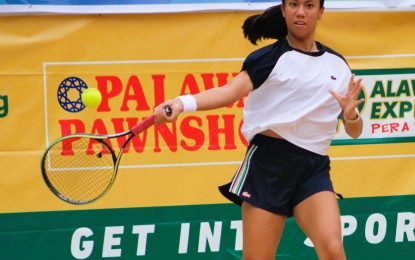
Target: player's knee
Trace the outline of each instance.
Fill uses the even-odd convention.
[[[260,242],[253,244],[252,243],[248,245],[244,243],[243,256],[243,260],[274,260],[275,258],[276,253],[277,249],[275,245],[272,242],[271,244],[267,243],[258,243]]]
[[[331,244],[327,247],[327,251],[328,258],[326,259],[341,260],[345,259],[345,257],[344,248],[342,243],[334,242],[333,243],[329,243]]]
[[[344,247],[341,239],[330,239],[325,242],[319,246],[319,250],[317,250],[318,256],[319,254],[319,259],[323,260],[342,260],[346,259],[344,249]]]
[[[271,260],[275,259],[275,252],[270,252],[272,251],[266,252],[258,250],[252,250],[250,251],[244,251],[243,254],[243,260]]]

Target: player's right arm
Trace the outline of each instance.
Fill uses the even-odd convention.
[[[253,85],[247,72],[246,71],[242,71],[226,85],[220,87],[207,90],[194,95],[193,96],[196,102],[197,111],[210,110],[223,107],[233,103],[247,95],[253,88]],[[166,101],[155,108],[155,112],[156,116],[155,120],[156,124],[175,121],[178,115],[184,111],[184,107],[182,101],[176,98],[176,99]],[[172,116],[168,116],[162,108],[169,105],[172,110]]]

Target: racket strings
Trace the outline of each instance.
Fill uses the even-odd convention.
[[[79,204],[87,203],[96,199],[103,195],[113,182],[114,174],[114,156],[111,148],[104,141],[100,140],[92,145],[93,154],[87,154],[87,150],[92,138],[84,137],[71,139],[66,139],[57,143],[50,148],[45,157],[44,164],[45,174],[53,190],[58,196],[67,201],[72,203]],[[72,144],[72,148],[69,155],[67,151],[63,151],[63,142],[67,142]]]

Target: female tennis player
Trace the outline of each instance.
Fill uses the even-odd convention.
[[[181,112],[213,109],[223,107],[236,101],[248,94],[244,108],[244,121],[241,131],[249,142],[245,158],[231,182],[219,188],[225,197],[241,206],[243,226],[243,260],[274,259],[287,217],[293,216],[301,228],[312,241],[319,259],[346,259],[342,241],[340,213],[330,176],[330,162],[327,151],[335,135],[339,114],[344,122],[345,131],[353,138],[359,137],[362,131],[363,122],[356,108],[365,100],[357,98],[362,90],[361,79],[355,81],[350,69],[344,58],[333,50],[314,39],[317,24],[324,14],[324,0],[283,0],[281,5],[269,8],[262,14],[249,17],[245,22],[243,27],[245,36],[253,43],[265,38],[279,39],[274,43],[256,50],[245,59],[240,73],[229,83],[223,87],[211,89],[194,95],[184,95],[172,100],[167,101],[155,108],[156,124],[174,121]],[[169,118],[162,108],[166,105],[171,106],[173,113]]]

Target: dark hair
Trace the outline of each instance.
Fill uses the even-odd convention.
[[[253,15],[247,18],[244,22],[242,27],[244,36],[246,38],[253,44],[256,45],[259,40],[266,39],[276,39],[278,40],[284,38],[288,33],[287,25],[282,13],[281,4],[271,7],[267,8],[262,14]],[[320,0],[320,8],[324,7],[324,0]],[[282,4],[285,5],[285,0],[282,0]]]
[[[247,18],[244,22],[242,27],[244,36],[253,44],[256,45],[259,40],[266,39],[280,39],[285,37],[288,32],[286,23],[285,19],[282,14],[281,5],[277,5],[269,8],[265,10],[262,14],[253,15]]]

